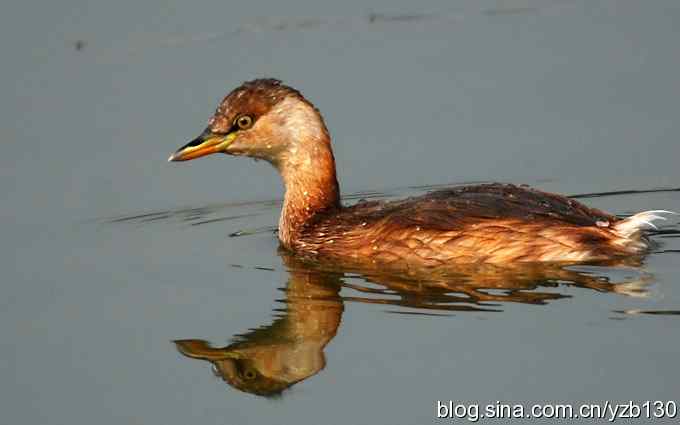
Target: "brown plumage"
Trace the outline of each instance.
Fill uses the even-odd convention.
[[[171,156],[170,161],[182,161],[218,152],[264,159],[278,169],[283,179],[286,190],[279,226],[279,237],[283,247],[303,255],[379,264],[433,266],[455,263],[551,262],[578,262],[609,259],[643,252],[649,245],[642,231],[644,225],[659,217],[652,212],[641,213],[625,220],[589,207],[566,197],[525,187],[497,184],[457,187],[395,202],[364,202],[348,207],[342,206],[329,134],[319,111],[297,91],[275,80],[263,79],[245,83],[227,95],[220,105],[203,133]]]
[[[490,184],[456,188],[433,192],[422,196],[394,202],[369,202],[318,215],[303,227],[294,248],[304,251],[313,251],[323,255],[356,257],[382,263],[409,262],[430,265],[439,265],[448,263],[538,261],[579,261],[608,258],[628,254],[625,249],[610,243],[615,236],[611,229],[620,219],[604,212],[590,208],[568,198],[514,185]]]

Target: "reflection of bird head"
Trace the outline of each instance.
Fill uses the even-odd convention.
[[[212,362],[214,373],[231,386],[245,392],[267,397],[280,395],[285,389],[316,374],[325,367],[324,348],[336,334],[343,313],[343,305],[338,293],[340,286],[336,283],[337,275],[328,276],[303,270],[293,271],[286,289],[285,312],[270,324],[236,336],[233,343],[226,347],[216,349],[203,340],[189,339],[175,341],[178,350],[185,356]]]
[[[263,366],[256,358],[250,357],[248,350],[242,351],[237,349],[221,348],[212,348],[203,340],[179,340],[174,342],[181,353],[189,357],[210,361],[213,366],[213,370],[216,376],[220,377],[231,386],[242,391],[266,397],[275,397],[279,395],[287,388],[298,381],[288,381],[265,375],[269,371],[259,369]]]

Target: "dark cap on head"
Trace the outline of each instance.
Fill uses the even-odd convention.
[[[280,80],[274,79],[258,79],[246,82],[240,86],[233,90],[223,99],[209,123],[210,130],[216,133],[224,133],[228,132],[237,117],[241,115],[251,115],[255,120],[268,112],[278,103],[285,98],[289,96],[294,96],[304,99],[300,93],[294,89],[283,84]]]

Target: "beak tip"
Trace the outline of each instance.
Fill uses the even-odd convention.
[[[176,162],[177,160],[176,156],[173,152],[173,154],[171,154],[167,160],[169,162]]]

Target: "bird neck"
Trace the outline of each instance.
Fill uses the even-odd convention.
[[[322,123],[323,130],[314,134],[303,135],[289,148],[284,160],[277,164],[285,186],[285,193],[278,231],[279,238],[284,247],[291,249],[305,224],[317,214],[340,207],[340,193],[336,173],[335,162],[328,133]]]

